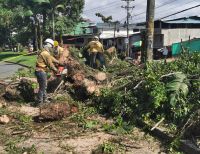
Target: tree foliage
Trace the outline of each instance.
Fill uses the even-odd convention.
[[[99,16],[104,23],[108,23],[112,21],[112,16],[105,17],[105,16],[100,13],[97,13],[95,14],[98,18]]]
[[[122,65],[118,62],[116,69],[108,68],[108,71],[117,70],[115,75],[113,88],[109,89],[103,89],[101,97],[95,98],[94,101],[96,102],[97,106],[101,112],[108,113],[113,116],[121,115],[129,120],[133,120],[133,117],[141,118],[145,120],[158,120],[164,118],[170,123],[178,125],[182,123],[192,112],[200,108],[200,53],[189,54],[185,53],[180,58],[175,61],[170,63],[158,62],[147,63],[146,69],[139,69],[133,66]]]
[[[1,37],[0,42],[1,46],[8,44],[12,44],[10,39],[14,39],[16,43],[17,42],[24,44],[27,44],[29,39],[35,40],[36,44],[41,46],[41,43],[44,38],[49,37],[59,36],[65,33],[70,32],[76,23],[80,21],[80,17],[84,6],[84,0],[72,0],[74,1],[68,0],[0,0],[0,35]]]

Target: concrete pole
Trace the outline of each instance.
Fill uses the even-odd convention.
[[[146,30],[147,28],[146,37],[146,47],[147,57],[147,61],[152,61],[153,59],[153,48],[154,32],[154,23],[155,7],[155,0],[147,0],[147,8],[146,23],[146,27],[147,25]]]
[[[128,39],[127,48],[127,55],[129,58],[130,54],[130,47],[129,34],[129,16],[130,18],[129,10],[130,4],[129,0],[127,0],[127,41]]]
[[[127,51],[126,56],[130,56],[130,48],[129,33],[129,20],[131,16],[129,11],[131,11],[129,10],[134,8],[134,6],[131,6],[130,8],[130,2],[135,0],[121,0],[124,1],[128,4],[124,7],[123,5],[122,8],[125,8],[127,12]]]

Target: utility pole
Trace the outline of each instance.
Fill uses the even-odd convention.
[[[122,6],[123,9],[124,7],[127,11],[127,23],[126,21],[127,25],[127,43],[126,41],[127,45],[127,56],[130,56],[130,48],[129,33],[129,20],[131,16],[130,11],[129,13],[130,9],[133,9],[134,7],[135,6],[130,6],[130,2],[135,0],[121,0],[124,1],[127,3],[126,6]]]
[[[116,46],[116,37],[117,25],[121,23],[119,21],[115,21],[113,22],[114,24],[114,46]]]
[[[154,23],[155,7],[155,0],[147,0],[147,5],[146,20],[146,30],[147,28],[146,37],[146,44],[145,42],[146,49],[147,61],[152,61],[153,59],[153,48],[154,32]]]

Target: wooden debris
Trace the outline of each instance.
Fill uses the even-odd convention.
[[[37,79],[35,78],[23,77],[19,79],[21,80],[21,82],[35,83],[37,83]]]
[[[88,94],[92,94],[96,91],[97,87],[95,82],[87,79],[86,79],[82,82],[84,83],[83,86],[85,87]]]
[[[84,76],[83,72],[79,71],[73,75],[72,78],[74,82],[74,84],[78,85],[82,85],[84,78],[85,80],[85,74]]]
[[[105,81],[107,78],[106,73],[102,72],[100,72],[95,75],[95,79],[98,81]]]
[[[7,100],[11,101],[16,100],[21,100],[22,98],[20,94],[20,91],[18,89],[18,85],[15,85],[11,84],[6,87],[4,96]]]
[[[162,118],[159,122],[155,124],[155,126],[150,130],[152,131],[158,127],[165,119],[166,118]]]
[[[0,115],[0,124],[8,124],[10,122],[10,118],[6,115],[2,115],[1,117]]]
[[[0,103],[0,108],[2,108],[6,107],[7,103],[6,105],[6,102],[2,101]]]
[[[78,111],[78,107],[74,106],[71,107],[71,112],[73,113],[77,113]]]
[[[4,94],[5,93],[6,83],[2,81],[0,81],[0,95]]]
[[[54,92],[55,94],[59,89],[64,83],[64,80],[62,80]]]

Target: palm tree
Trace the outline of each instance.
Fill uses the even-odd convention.
[[[55,41],[55,29],[59,30],[59,32],[60,34],[68,28],[65,27],[71,28],[71,26],[79,21],[79,17],[83,9],[84,4],[84,0],[72,0],[74,1],[68,0],[49,0],[48,7],[50,15],[51,13],[52,25],[52,37]],[[62,28],[59,27],[61,26],[56,26],[56,22],[61,24],[62,26]],[[67,23],[68,22],[70,23]]]
[[[49,10],[46,10],[50,13],[52,21],[52,37],[55,41],[55,15],[65,11],[66,9],[65,10],[66,4],[66,0],[48,0],[48,2],[46,2],[46,6],[45,8]]]

